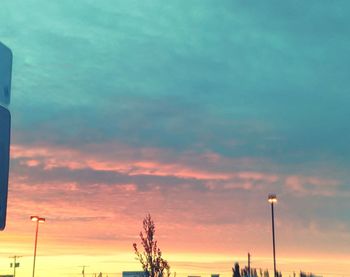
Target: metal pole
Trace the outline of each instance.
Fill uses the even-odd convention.
[[[273,245],[273,252],[274,268],[274,276],[277,277],[276,267],[276,263],[275,248],[275,237],[274,220],[274,204],[275,203],[271,202],[272,216],[272,229]]]
[[[39,220],[37,220],[36,223],[36,231],[35,240],[34,253],[33,268],[33,270],[32,277],[34,277],[35,273],[35,266],[36,256],[37,242],[38,232]]]
[[[251,257],[249,251],[248,254],[248,277],[252,276],[251,275],[250,259]]]
[[[20,267],[18,266],[21,264],[17,263],[17,259],[23,256],[18,256],[16,255],[8,257],[14,260],[13,264],[12,262],[10,267],[14,266],[12,267],[14,267],[14,271],[13,276],[15,277],[16,275],[16,267]]]
[[[16,258],[18,257],[14,256],[14,277],[16,276]]]

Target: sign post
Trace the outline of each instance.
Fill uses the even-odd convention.
[[[10,159],[10,137],[11,117],[10,112],[7,107],[10,103],[11,87],[12,61],[12,51],[0,42],[0,230],[4,230],[6,223],[7,198],[8,190],[9,163]]]

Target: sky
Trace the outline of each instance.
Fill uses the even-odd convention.
[[[277,267],[287,276],[294,271],[312,271],[324,276],[350,276],[350,149],[349,104],[350,38],[348,34],[350,2],[345,0],[272,1],[206,0],[73,0],[50,1],[42,0],[0,0],[0,40],[13,51],[12,93],[10,109],[12,116],[11,165],[6,229],[1,233],[0,274],[12,273],[9,256],[20,255],[21,266],[17,271],[17,277],[31,274],[35,225],[28,218],[38,214],[48,220],[39,227],[36,276],[81,276],[82,265],[86,265],[86,274],[102,272],[118,277],[122,271],[142,269],[134,258],[132,243],[138,242],[143,219],[149,212],[155,222],[159,245],[173,272],[180,276],[193,274],[208,276],[213,272],[229,277],[235,260],[246,266],[247,252],[252,253],[252,267],[272,269],[271,211],[267,199],[268,193],[276,193],[278,200],[275,210]]]

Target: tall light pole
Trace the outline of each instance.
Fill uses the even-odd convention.
[[[272,225],[272,229],[273,247],[273,253],[274,271],[274,277],[277,277],[276,264],[275,246],[275,236],[274,219],[274,203],[278,202],[277,201],[277,198],[275,194],[269,194],[268,198],[268,202],[271,204]]]
[[[37,245],[38,231],[39,223],[41,223],[45,222],[45,218],[44,218],[37,216],[31,216],[30,219],[35,222],[36,222],[36,230],[35,239],[34,252],[33,269],[32,277],[34,277],[35,273],[35,269],[36,253]]]

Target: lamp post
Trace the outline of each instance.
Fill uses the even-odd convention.
[[[269,194],[268,199],[268,201],[271,205],[272,225],[272,229],[273,247],[273,253],[274,271],[274,277],[277,277],[276,264],[275,246],[275,236],[274,219],[274,203],[278,202],[277,201],[277,198],[275,194]]]
[[[30,219],[35,222],[36,222],[36,230],[35,239],[34,252],[33,269],[32,277],[34,277],[35,273],[35,269],[36,253],[37,245],[38,231],[39,223],[41,223],[45,222],[45,218],[44,218],[37,216],[31,216]]]

